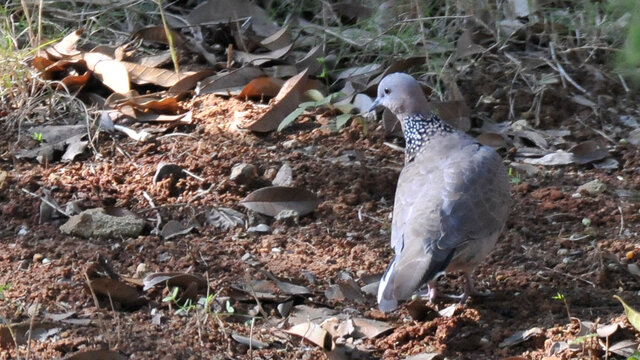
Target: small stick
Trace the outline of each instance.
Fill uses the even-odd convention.
[[[162,222],[161,216],[159,212],[156,212],[156,215],[157,223],[152,233],[159,235],[160,234],[160,230],[159,229]],[[145,191],[143,191],[143,196],[149,203],[151,207],[155,209],[156,207],[150,195]]]

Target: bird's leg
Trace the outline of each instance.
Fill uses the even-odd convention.
[[[428,298],[429,301],[433,303],[438,295],[434,281],[430,282],[429,281],[427,288],[418,291],[417,294],[420,298]]]

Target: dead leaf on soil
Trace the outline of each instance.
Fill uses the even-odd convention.
[[[143,291],[146,291],[160,284],[170,287],[176,286],[185,289],[193,283],[197,284],[197,289],[200,290],[206,289],[208,285],[206,279],[198,275],[194,274],[174,272],[161,272],[149,274],[141,281],[144,284]]]
[[[548,166],[572,164],[574,161],[574,154],[563,150],[557,150],[556,152],[545,155],[540,158],[528,158],[521,160],[525,163],[536,165],[544,165]]]
[[[313,293],[306,287],[301,285],[293,284],[293,283],[281,280],[273,275],[273,274],[265,270],[260,271],[267,276],[270,280],[274,282],[279,289],[283,292],[290,295],[305,295]]]
[[[227,231],[238,226],[245,226],[245,215],[235,210],[228,208],[212,208],[207,212],[206,217],[206,222],[209,224],[222,231]]]
[[[163,227],[160,234],[165,240],[171,239],[171,238],[190,233],[194,228],[194,226],[187,227],[183,225],[178,221],[174,220],[169,220]]]
[[[353,321],[354,329],[353,336],[356,338],[365,338],[367,339],[374,338],[389,331],[394,328],[385,322],[375,320],[363,318],[353,318],[352,321]]]
[[[209,69],[199,70],[201,71],[191,72],[186,72],[182,74],[185,76],[180,76],[180,79],[167,89],[167,93],[172,94],[180,94],[194,89],[199,82],[213,74],[213,70]]]
[[[340,314],[335,310],[327,307],[317,308],[306,305],[295,305],[288,319],[288,322],[294,325],[305,323],[309,321],[319,324],[323,322],[327,319],[332,317],[336,317],[340,319],[345,319],[348,317],[344,314]]]
[[[118,109],[121,111],[125,111],[127,106],[129,106],[133,109],[145,112],[153,111],[157,113],[172,114],[178,114],[182,110],[178,103],[181,97],[177,95],[171,96],[159,93],[140,95],[135,91],[130,91],[129,93],[123,94],[114,93],[107,98],[105,102],[105,107],[113,107]],[[136,114],[135,112],[127,112],[128,116],[135,118]]]
[[[323,49],[323,44],[316,46],[309,50],[309,52],[294,65],[297,69],[296,73],[305,70],[303,69],[308,69],[308,75],[317,75],[322,69],[322,63],[317,59],[325,57]]]
[[[101,296],[119,303],[126,308],[132,308],[141,306],[147,302],[138,289],[132,287],[121,281],[109,278],[98,278],[89,281],[89,286],[97,296]],[[91,290],[87,289],[90,294]]]
[[[129,358],[116,351],[110,350],[103,349],[99,350],[93,350],[85,351],[77,353],[65,358],[65,360],[126,360]]]
[[[320,347],[324,351],[332,351],[335,345],[329,333],[320,326],[312,322],[307,322],[295,325],[287,330],[284,331],[289,334],[301,337],[306,340]]]
[[[251,18],[251,25],[256,34],[262,34],[266,36],[276,33],[280,28],[272,22],[265,10],[256,5],[248,0],[236,0],[232,1],[220,0],[208,0],[192,10],[186,17],[187,22],[192,25],[198,25],[206,23],[207,25],[224,23],[226,24],[232,21],[246,20],[247,18]]]
[[[532,328],[527,330],[515,332],[512,336],[510,336],[502,341],[499,345],[500,349],[501,348],[512,346],[523,342],[535,336],[543,334],[545,332],[541,328],[537,327]]]
[[[575,162],[578,164],[586,164],[595,161],[601,160],[607,157],[609,153],[606,147],[602,146],[595,141],[591,140],[587,140],[570,148],[569,151],[573,153]]]
[[[411,355],[404,358],[403,360],[434,360],[440,357],[440,353],[421,353],[419,354]]]
[[[16,342],[19,346],[26,344],[28,339],[42,341],[50,337],[61,331],[61,325],[53,322],[39,321],[35,321],[32,325],[30,321],[0,326],[0,347],[5,349],[14,347]],[[31,336],[29,336],[30,328],[31,330]]]
[[[529,130],[519,130],[514,132],[514,136],[520,138],[526,139],[532,143],[537,147],[541,149],[548,149],[548,143],[543,136],[539,133],[535,131]]]
[[[605,351],[607,350],[617,355],[627,358],[632,359],[630,358],[637,350],[639,345],[637,341],[629,340],[623,340],[612,345],[607,349],[603,346],[603,348]]]
[[[293,44],[288,45],[279,49],[263,53],[252,54],[242,51],[237,50],[233,52],[235,59],[239,62],[243,64],[249,64],[258,66],[270,61],[280,59],[287,55],[291,51]]]
[[[368,65],[353,67],[347,69],[338,74],[337,80],[344,80],[348,79],[357,83],[362,84],[368,84],[369,78],[375,75],[381,71],[381,65],[377,63],[368,64]]]
[[[83,29],[79,29],[72,32],[65,36],[61,41],[50,47],[44,51],[52,58],[57,59],[75,56],[81,53],[76,49],[76,45],[80,37],[84,31]]]
[[[202,73],[189,71],[177,73],[173,70],[143,66],[135,63],[122,61],[121,64],[128,72],[131,82],[139,85],[152,84],[168,88],[173,86],[183,80],[193,76],[202,79],[210,74],[210,70],[204,70]],[[190,83],[191,81],[195,87],[195,82],[191,78]]]
[[[470,28],[466,28],[463,32],[458,39],[456,46],[456,52],[454,58],[458,59],[466,57],[480,53],[482,53],[486,50],[484,47],[473,42],[471,30]]]
[[[169,42],[166,33],[165,27],[161,26],[152,26],[144,28],[138,30],[131,35],[131,39],[142,39],[146,41],[169,45]],[[185,44],[186,40],[182,35],[182,34],[174,30],[170,30],[174,46],[181,47]]]
[[[502,135],[495,133],[483,133],[476,137],[477,141],[482,144],[494,148],[494,149],[507,148],[507,143]]]
[[[285,82],[282,80],[265,76],[266,77],[259,77],[252,80],[245,86],[237,97],[242,100],[249,98],[265,98],[263,97],[271,98],[276,96]]]
[[[116,93],[124,94],[130,91],[130,80],[128,71],[125,65],[121,62],[101,53],[93,52],[89,52],[82,55],[89,69],[94,72],[104,85],[108,87]]]
[[[307,80],[307,68],[304,71],[286,81],[273,101],[270,109],[259,118],[244,127],[249,130],[259,132],[269,132],[277,129],[282,120],[294,110],[296,109],[302,100]]]
[[[235,332],[234,331],[231,335],[232,338],[239,343],[254,348],[260,349],[269,347],[269,344],[256,339],[257,338],[242,335]]]
[[[288,187],[272,186],[259,189],[253,192],[240,202],[244,206],[249,209],[261,214],[274,217],[284,210],[292,210],[297,212],[299,216],[304,216],[314,211],[318,204],[318,199],[314,193],[306,189],[294,187]]]
[[[276,283],[270,280],[252,280],[245,283],[231,285],[231,288],[243,293],[245,294],[233,294],[232,297],[239,301],[250,301],[256,299],[277,302],[290,300],[290,297],[282,295]],[[243,295],[248,293],[248,296]]]
[[[201,87],[199,90],[199,94],[237,95],[252,79],[265,76],[264,71],[257,67],[251,66],[246,66],[239,69],[228,72],[216,74],[201,81]]]
[[[278,49],[281,49],[292,44],[292,39],[291,34],[289,30],[289,24],[283,27],[279,30],[267,37],[260,41],[260,45],[270,50],[274,51]]]

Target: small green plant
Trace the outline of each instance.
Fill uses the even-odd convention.
[[[511,183],[515,185],[517,185],[521,183],[521,181],[522,181],[519,173],[511,167],[510,167],[508,171],[508,175]]]
[[[354,106],[350,104],[344,104],[336,105],[332,103],[337,99],[344,96],[344,93],[340,92],[334,93],[324,96],[319,90],[312,89],[305,92],[305,93],[312,101],[303,102],[299,104],[297,108],[284,118],[278,127],[278,131],[281,131],[292,123],[303,113],[309,109],[316,109],[323,106],[332,110],[336,109],[342,113],[336,117],[336,130],[340,130],[348,121],[351,117],[351,112],[354,108]]]
[[[4,300],[5,298],[4,292],[10,289],[11,287],[11,283],[8,283],[4,285],[0,285],[0,300]]]
[[[177,308],[173,315],[188,315],[190,311],[196,307],[196,305],[192,303],[191,299],[188,299],[181,304],[180,305],[178,296],[179,288],[175,287],[169,295],[162,299],[162,303],[163,302],[176,305]]]
[[[589,334],[578,337],[570,342],[570,344],[582,344],[586,342],[588,340],[597,337],[597,334],[592,333],[590,334]]]
[[[34,132],[33,135],[33,139],[40,143],[43,142],[43,134],[39,132]]]
[[[586,227],[590,227],[591,225],[591,220],[589,218],[585,217],[586,218],[583,218],[581,222],[582,222],[582,224]]]
[[[570,309],[567,301],[565,297],[562,293],[558,292],[557,293],[556,295],[552,297],[555,300],[559,300],[563,301],[563,302],[570,322],[571,320]]]

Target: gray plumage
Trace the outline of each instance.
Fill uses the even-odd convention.
[[[428,287],[432,299],[435,295],[434,280],[444,271],[462,271],[467,281],[462,298],[466,298],[474,290],[470,275],[493,248],[504,226],[508,213],[510,198],[508,177],[501,158],[492,148],[479,144],[471,137],[453,128],[428,111],[427,101],[418,82],[411,76],[401,73],[387,75],[380,83],[377,97],[372,107],[383,106],[393,112],[400,121],[406,141],[405,156],[405,166],[401,172],[396,190],[391,233],[391,245],[395,252],[395,256],[380,282],[378,293],[379,308],[384,311],[394,311],[400,301],[409,299],[413,294]]]

